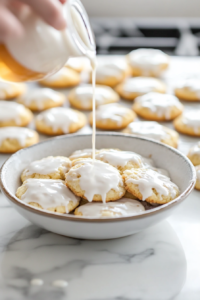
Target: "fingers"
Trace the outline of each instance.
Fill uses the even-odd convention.
[[[61,30],[65,28],[66,26],[66,21],[64,18],[64,16],[62,10],[62,3],[67,2],[64,0],[59,0],[61,1],[55,0],[23,0],[21,1],[31,6],[32,9],[39,15],[50,25],[59,30]]]
[[[1,41],[5,41],[8,38],[16,36],[22,36],[23,34],[23,28],[21,24],[13,14],[5,7],[1,5],[0,6],[0,39]]]

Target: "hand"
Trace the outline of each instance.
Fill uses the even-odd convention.
[[[5,41],[9,37],[15,36],[19,36],[23,35],[24,30],[22,25],[17,16],[17,15],[21,14],[26,11],[32,9],[50,25],[56,29],[61,30],[66,27],[66,22],[63,15],[62,10],[62,4],[66,2],[66,0],[0,0],[0,40]]]

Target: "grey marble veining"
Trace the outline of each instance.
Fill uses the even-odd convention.
[[[186,263],[184,251],[174,231],[166,221],[143,232],[126,238],[106,241],[87,241],[68,238],[54,234],[30,224],[15,212],[4,199],[4,206],[1,207],[0,214],[1,266],[0,264],[1,275],[0,282],[1,300],[36,300],[60,300],[64,299],[77,300],[166,300],[174,299],[184,284],[186,276]],[[68,281],[68,287],[63,289],[52,287],[52,281],[62,279]],[[31,286],[30,281],[34,278],[40,278],[44,281],[44,285],[39,287]]]

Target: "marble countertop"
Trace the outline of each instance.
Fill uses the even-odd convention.
[[[114,240],[100,241],[92,241],[78,240],[57,235],[31,224],[16,212],[0,192],[0,300],[173,300],[200,300],[200,195],[199,191],[193,191],[189,197],[174,213],[169,219],[154,226],[145,231],[132,236]],[[200,59],[189,58],[185,59],[173,58],[171,66],[164,79],[171,84],[175,82],[176,78],[181,76],[183,69],[191,73],[200,71]],[[187,153],[189,147],[197,141],[193,138],[181,136],[179,148],[182,152]],[[63,280],[66,286],[59,286],[55,284],[59,280]],[[187,107],[200,108],[200,104],[192,104]],[[35,281],[38,285],[31,284],[33,279],[40,279],[40,281]],[[7,157],[0,156],[0,164]]]

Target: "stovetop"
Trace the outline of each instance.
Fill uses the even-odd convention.
[[[97,49],[97,53],[106,55],[113,54],[126,54],[132,50],[139,48],[157,48],[171,55],[186,56],[194,56],[199,55],[200,47],[200,19],[143,19],[121,18],[92,18],[91,23],[96,39]]]

